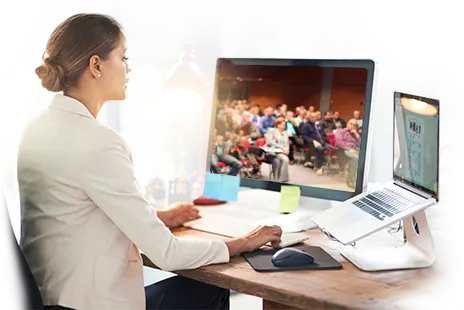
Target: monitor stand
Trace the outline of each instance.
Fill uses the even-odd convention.
[[[410,217],[403,220],[405,243],[401,247],[385,249],[358,249],[352,248],[342,251],[341,254],[360,269],[364,271],[379,271],[408,269],[425,268],[431,266],[435,260],[435,253],[432,238],[426,217],[425,210],[423,210]]]

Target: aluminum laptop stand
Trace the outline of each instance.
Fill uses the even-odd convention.
[[[431,266],[435,260],[435,253],[431,234],[424,209],[410,217],[403,219],[405,242],[401,247],[384,249],[360,249],[352,248],[342,251],[341,254],[360,269],[366,271],[380,271],[391,270],[408,269],[425,268]],[[415,219],[415,226],[413,223],[413,216]]]

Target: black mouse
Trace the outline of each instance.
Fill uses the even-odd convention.
[[[314,263],[314,258],[309,254],[302,250],[294,248],[285,248],[280,250],[279,250],[273,255],[271,260],[273,264],[277,267],[291,267],[307,265]]]

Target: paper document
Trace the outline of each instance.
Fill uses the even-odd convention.
[[[296,232],[313,228],[317,226],[311,219],[312,216],[324,210],[332,205],[327,201],[321,201],[304,197],[300,197],[299,202],[299,206],[296,211],[290,214],[280,214],[278,210],[280,197],[280,193],[263,190],[254,189],[252,190],[243,190],[238,192],[238,201],[233,201],[223,205],[203,207],[197,206],[203,218],[189,222],[184,224],[184,226],[217,233],[222,233],[225,235],[230,235],[232,231],[234,235],[238,235],[248,231],[260,225],[277,225],[281,227],[284,232]]]
[[[282,153],[283,151],[282,149],[273,147],[266,147],[264,146],[259,148],[265,152],[268,153]]]

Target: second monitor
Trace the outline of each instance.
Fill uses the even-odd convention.
[[[362,192],[367,157],[369,124],[374,68],[374,62],[370,60],[315,60],[261,59],[219,59],[217,63],[216,78],[210,137],[210,170],[214,173],[224,173],[240,176],[242,186],[279,191],[282,184],[297,185],[301,187],[303,196],[335,200],[344,200]]]

